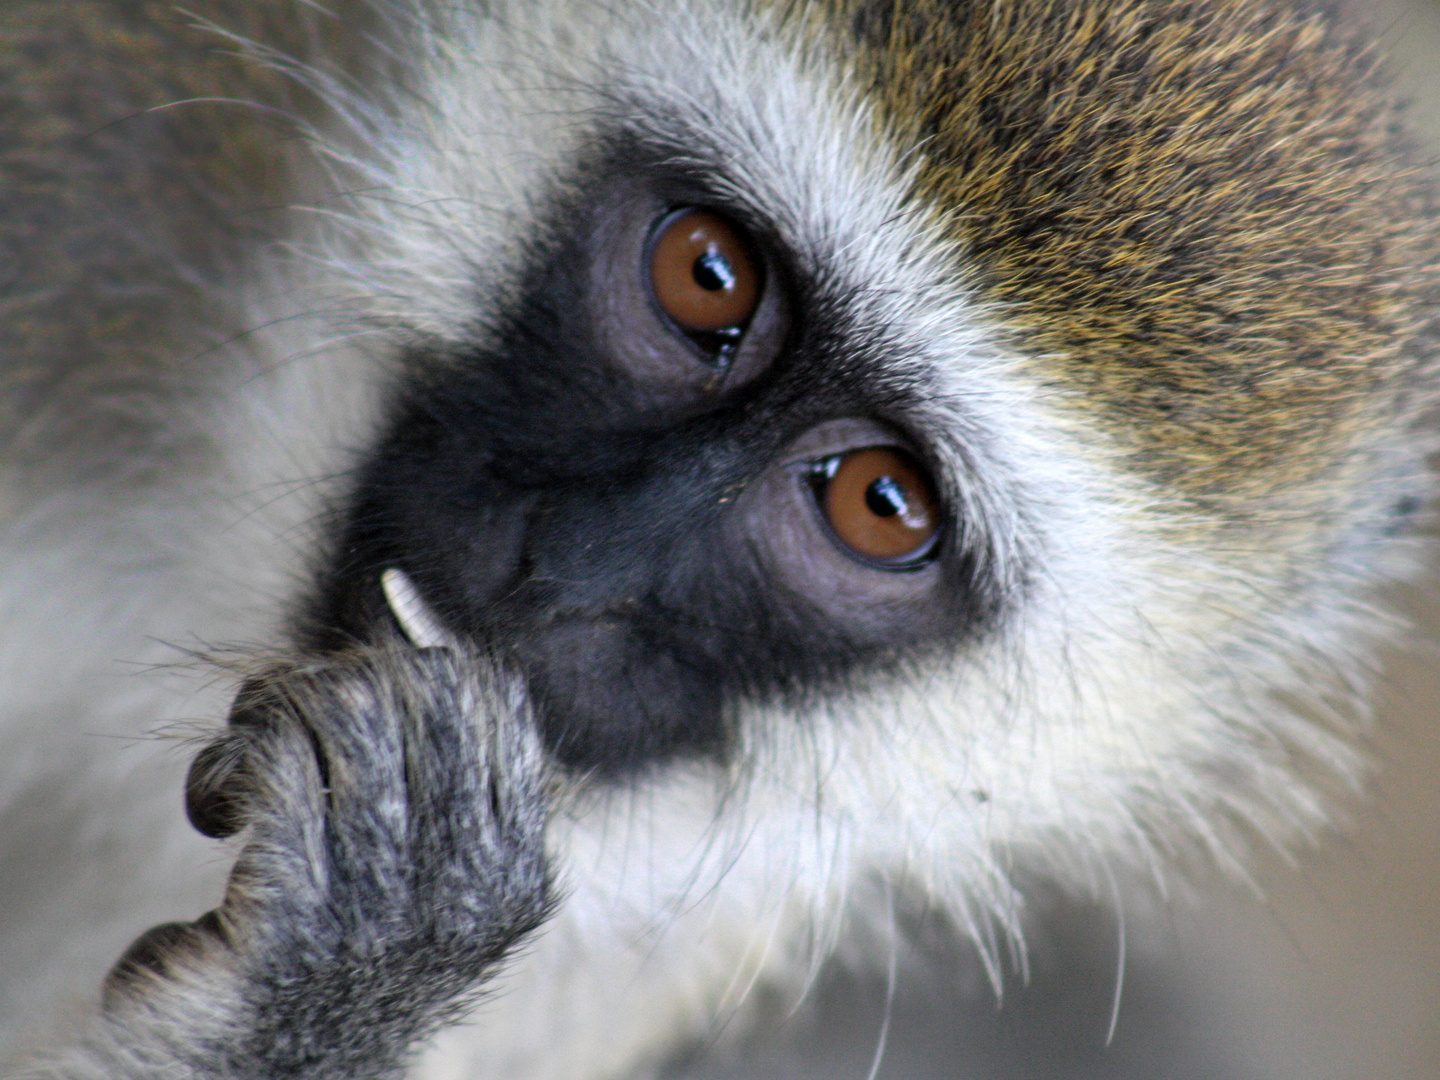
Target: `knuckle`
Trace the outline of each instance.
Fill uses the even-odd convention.
[[[158,980],[172,976],[176,965],[196,958],[213,943],[225,944],[226,939],[222,921],[217,912],[209,912],[193,923],[173,922],[157,925],[139,936],[126,950],[107,975],[102,986],[102,1008],[107,1012],[115,1011],[144,992],[144,987]]]
[[[230,837],[245,826],[250,780],[248,757],[249,739],[240,732],[230,731],[215,739],[197,754],[188,771],[185,786],[185,811],[192,826],[204,836],[219,839]]]

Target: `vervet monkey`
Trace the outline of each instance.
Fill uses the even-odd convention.
[[[876,949],[908,911],[937,911],[973,941],[993,978],[1024,954],[1028,880],[1092,896],[1210,862],[1239,872],[1253,843],[1287,845],[1324,825],[1332,796],[1359,776],[1375,587],[1412,571],[1411,531],[1430,492],[1422,418],[1435,405],[1436,234],[1432,201],[1367,38],[1321,5],[1243,0],[687,0],[683,2],[307,0],[11,0],[0,23],[4,396],[3,1013],[25,1077],[607,1077],[642,1074],[765,987],[798,994],[827,955]]]

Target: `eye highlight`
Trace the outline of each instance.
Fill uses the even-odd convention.
[[[709,211],[691,208],[671,212],[657,223],[652,234],[648,267],[651,291],[658,306],[681,330],[693,335],[718,335],[720,346],[735,341],[758,306],[762,283],[760,265],[739,229],[719,215]]]
[[[934,553],[940,532],[940,511],[933,484],[923,468],[904,452],[893,447],[870,447],[826,458],[815,464],[816,494],[824,517],[841,545],[862,560],[877,563],[891,569],[908,569],[927,562]]]

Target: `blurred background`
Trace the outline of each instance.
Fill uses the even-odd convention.
[[[830,973],[797,1017],[784,1016],[740,1046],[702,1048],[671,1071],[690,1080],[868,1080],[1221,1080],[1440,1080],[1440,559],[1438,555],[1429,581],[1401,595],[1400,606],[1414,626],[1408,642],[1385,653],[1382,692],[1371,752],[1377,765],[1366,801],[1316,850],[1259,865],[1252,894],[1222,882],[1200,883],[1197,902],[1178,900],[1156,919],[1132,919],[1118,1021],[1106,1045],[1118,971],[1118,930],[1114,913],[1082,907],[1059,910],[1040,931],[1030,980],[1012,980],[1001,1002],[964,974],[971,958],[936,941],[923,970],[902,969],[888,1008],[886,980],[837,971]],[[1415,128],[1440,157],[1440,0],[1341,0],[1380,28],[1414,104]]]

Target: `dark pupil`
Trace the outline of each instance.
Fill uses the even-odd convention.
[[[869,510],[878,517],[891,517],[904,511],[906,507],[904,492],[892,477],[885,476],[875,479],[865,490],[865,501]]]
[[[697,257],[692,268],[693,278],[700,287],[708,291],[718,291],[733,288],[736,280],[734,272],[729,262],[721,252],[712,248]]]

